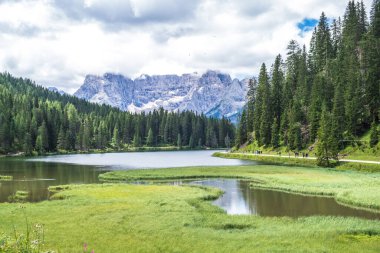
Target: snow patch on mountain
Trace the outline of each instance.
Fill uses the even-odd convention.
[[[246,96],[248,88],[249,79],[240,80],[236,79],[231,79],[230,75],[222,73],[218,71],[208,71],[203,74],[196,73],[179,75],[155,75],[151,76],[144,74],[133,80],[119,74],[107,73],[102,76],[91,75],[87,75],[83,84],[74,94],[75,96],[92,102],[114,106],[126,111],[137,113],[153,111],[155,109],[163,108],[169,111],[180,111],[189,110],[212,117],[226,117],[236,122],[238,116],[246,102]]]

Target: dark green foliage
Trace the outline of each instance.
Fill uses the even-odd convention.
[[[240,118],[237,129],[236,136],[236,145],[239,146],[243,144],[247,141],[247,111],[248,110],[244,109],[240,117]]]
[[[227,134],[233,140],[235,135],[235,129],[229,120],[209,118],[192,112],[168,112],[161,109],[149,113],[135,114],[124,112],[106,105],[98,105],[67,95],[61,95],[36,85],[29,80],[13,77],[7,73],[2,73],[0,79],[0,154],[12,153],[21,151],[28,155],[36,151],[40,153],[53,152],[66,150],[70,151],[112,148],[116,150],[126,148],[130,145],[138,147],[145,145],[150,146],[173,146],[178,145],[178,136],[181,136],[181,145],[195,147],[197,140],[199,147],[205,146],[214,147],[225,147],[224,139]]]
[[[337,18],[329,24],[327,16],[322,12],[318,25],[313,32],[308,53],[305,46],[301,48],[297,42],[293,40],[287,45],[287,56],[282,64],[281,56],[277,56],[268,77],[264,64],[260,70],[257,91],[253,97],[248,100],[248,112],[242,115],[238,130],[238,145],[245,142],[244,136],[250,136],[252,133],[260,146],[271,146],[275,148],[285,146],[290,150],[301,150],[308,147],[312,150],[317,143],[317,152],[320,158],[319,163],[328,165],[330,159],[336,159],[339,151],[343,149],[355,139],[370,129],[372,122],[379,122],[380,112],[380,0],[373,1],[369,23],[363,2],[349,1],[343,18]],[[375,127],[372,123],[371,145],[374,146],[378,141]]]
[[[321,120],[320,125],[318,132],[318,136],[316,148],[317,162],[319,166],[327,167],[331,167],[331,160],[338,160],[338,143],[333,134],[332,129],[332,119],[331,114],[327,110],[325,105],[322,110]]]
[[[370,146],[373,147],[379,142],[379,133],[378,128],[376,122],[373,122],[371,126],[370,139]]]
[[[255,108],[254,115],[256,116],[255,123],[257,122],[254,128],[255,136],[258,141],[260,145],[269,145],[271,141],[271,122],[273,118],[272,116],[271,93],[270,89],[269,78],[265,64],[263,64],[261,68],[259,78],[257,92],[257,100],[255,104]]]
[[[182,147],[182,140],[181,135],[179,132],[177,139],[177,146],[180,150]]]
[[[154,139],[153,132],[152,128],[150,128],[148,133],[147,142],[147,146],[151,146],[150,147],[154,146]]]

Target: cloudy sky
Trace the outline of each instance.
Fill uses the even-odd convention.
[[[143,73],[156,74],[203,72],[209,69],[221,70],[239,78],[256,75],[262,62],[271,64],[276,54],[285,52],[286,44],[292,39],[298,40],[300,44],[308,44],[310,37],[308,26],[315,25],[313,19],[318,19],[323,10],[330,19],[342,15],[348,0],[267,0],[263,1],[245,0],[0,0],[0,71],[7,71],[14,75],[30,78],[45,86],[55,86],[71,93],[75,91],[82,83],[86,74],[102,74],[106,72],[116,72],[132,77],[137,77]],[[372,0],[364,0],[368,10]]]

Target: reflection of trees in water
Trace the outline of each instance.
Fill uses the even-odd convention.
[[[83,166],[66,164],[35,162],[8,160],[0,161],[0,174],[12,175],[14,180],[6,182],[1,182],[0,189],[0,202],[8,201],[8,196],[14,194],[17,190],[21,190],[30,192],[30,201],[39,201],[47,198],[47,188],[52,185],[68,184],[73,183],[94,183],[98,182],[98,176],[100,172],[93,166]],[[32,180],[34,179],[56,179],[54,180]]]
[[[354,216],[373,219],[380,219],[380,213],[374,213],[347,207],[339,204],[332,198],[299,195],[276,191],[264,190],[249,188],[249,182],[239,181],[239,183],[242,194],[248,205],[251,213],[263,216],[285,216],[294,217],[318,215],[341,216]]]

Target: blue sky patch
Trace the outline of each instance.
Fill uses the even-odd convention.
[[[316,25],[318,24],[318,20],[317,19],[309,18],[304,18],[301,22],[297,23],[297,26],[300,31],[300,35],[303,36],[305,32],[306,33],[313,30]]]

